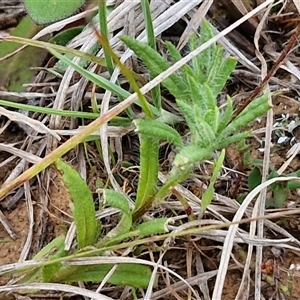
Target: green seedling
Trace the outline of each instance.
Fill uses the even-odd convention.
[[[190,133],[188,140],[183,140],[179,134],[174,133],[174,129],[166,124],[162,124],[160,120],[153,120],[149,128],[149,120],[134,120],[141,144],[140,151],[140,174],[134,219],[138,219],[149,209],[168,194],[170,189],[186,179],[193,171],[196,165],[204,160],[213,158],[216,150],[220,150],[232,143],[238,142],[249,136],[250,132],[240,130],[258,117],[265,113],[270,107],[267,100],[268,96],[264,95],[256,99],[247,106],[236,118],[232,120],[233,112],[232,98],[227,97],[227,106],[223,111],[218,107],[217,98],[227,81],[236,64],[236,60],[230,57],[226,58],[220,45],[214,44],[192,59],[190,64],[185,66],[178,72],[169,76],[162,83],[174,97],[189,129]],[[121,37],[122,41],[141,59],[150,71],[152,76],[157,76],[164,71],[169,68],[170,64],[167,60],[151,47],[146,44],[137,41],[130,37]],[[173,166],[164,185],[158,190],[157,185],[158,170],[157,166],[158,158],[158,144],[159,140],[166,140],[177,146],[177,154],[173,162]],[[213,31],[209,23],[205,21],[202,24],[200,37],[194,36],[190,42],[191,51],[214,36]],[[181,53],[170,43],[166,43],[169,55],[175,62],[181,59]],[[209,191],[204,196],[203,212],[212,199],[214,190],[210,184]]]

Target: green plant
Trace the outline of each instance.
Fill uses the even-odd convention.
[[[89,188],[85,182],[80,176],[77,171],[61,160],[56,160],[56,166],[60,173],[66,190],[69,194],[72,201],[71,205],[76,229],[77,244],[75,249],[65,250],[65,237],[61,236],[56,238],[42,249],[33,259],[42,262],[34,268],[20,270],[25,275],[20,282],[54,282],[59,283],[83,281],[88,281],[97,282],[102,281],[115,264],[111,263],[107,264],[99,264],[95,263],[88,265],[63,265],[62,261],[71,259],[79,256],[88,257],[88,251],[92,249],[97,249],[100,255],[106,252],[101,253],[101,249],[110,246],[118,244],[126,239],[136,237],[140,238],[166,232],[165,227],[168,220],[164,218],[146,222],[140,225],[132,225],[132,212],[126,198],[113,190],[102,190],[103,205],[112,207],[120,210],[121,216],[118,224],[109,232],[105,236],[101,236],[101,223],[96,220],[96,212],[94,206],[92,194]],[[151,275],[151,271],[149,267],[139,264],[124,263],[119,265],[108,280],[108,282],[118,285],[128,285],[136,288],[141,287],[147,287]]]
[[[278,208],[283,206],[285,201],[286,201],[290,192],[299,188],[300,188],[300,182],[292,180],[287,182],[283,181],[279,181],[274,183],[270,185],[269,190],[272,194],[272,199],[268,199],[266,202],[266,206],[270,207],[274,207]],[[261,184],[262,180],[262,171],[261,173],[262,161],[260,160],[254,160],[251,164],[252,169],[249,174],[247,182],[248,182],[248,187],[250,191],[251,191],[259,185]],[[271,164],[269,176],[266,178],[268,179],[274,178],[281,177]],[[285,175],[285,177],[300,177],[300,170],[296,171]],[[237,200],[241,203],[246,195],[240,195]]]
[[[139,218],[155,203],[166,196],[170,188],[183,181],[190,175],[196,164],[206,159],[211,159],[214,155],[215,151],[221,149],[250,135],[248,131],[240,132],[241,129],[267,111],[270,107],[267,101],[267,95],[263,95],[250,103],[237,117],[232,120],[233,112],[232,99],[228,96],[225,110],[220,110],[217,103],[217,98],[235,67],[237,61],[233,58],[225,58],[220,45],[214,44],[192,60],[190,64],[183,67],[177,74],[173,74],[162,83],[170,92],[174,96],[189,129],[190,133],[188,140],[184,141],[178,132],[168,125],[156,120],[135,120],[136,130],[139,135],[141,147],[140,152],[140,177],[136,202],[134,218]],[[130,37],[122,37],[123,42],[136,53],[150,71],[153,76],[157,76],[169,67],[169,63],[152,48],[147,45],[137,41]],[[167,180],[161,188],[157,191],[158,165],[158,140],[165,140],[174,144],[177,148],[177,153]],[[204,21],[201,28],[200,39],[195,35],[190,42],[190,48],[193,50],[214,36],[210,23]],[[181,55],[171,43],[167,43],[167,48],[171,57],[175,62],[181,59]]]

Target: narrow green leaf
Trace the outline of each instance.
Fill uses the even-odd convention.
[[[170,221],[170,219],[166,218],[157,218],[150,221],[143,222],[143,223],[138,225],[130,231],[121,235],[119,235],[115,238],[111,240],[108,244],[104,244],[100,243],[96,245],[98,249],[102,247],[102,246],[106,247],[108,245],[113,245],[121,243],[126,239],[137,237],[140,238],[152,235],[162,234],[168,232],[168,230],[167,226]]]
[[[8,107],[12,107],[27,111],[43,113],[44,114],[51,114],[69,117],[78,118],[91,119],[95,119],[99,117],[99,114],[97,113],[83,112],[77,111],[63,110],[59,110],[46,107],[42,107],[34,105],[31,105],[20,103],[11,102],[11,101],[0,100],[0,105],[6,106]],[[128,118],[127,121],[129,121]]]
[[[75,26],[77,27],[72,27],[64,30],[56,34],[51,38],[50,37],[49,42],[57,45],[66,46],[68,42],[72,40],[73,38],[81,33],[84,28],[84,26]]]
[[[93,199],[92,194],[88,186],[84,180],[80,176],[77,171],[70,166],[59,159],[56,162],[56,166],[58,170],[62,173],[62,177],[65,185],[68,190],[73,201],[74,205],[73,215],[76,226],[78,247],[80,249],[87,246],[92,245],[96,242],[99,232],[99,224],[95,216],[95,211]]]
[[[87,79],[99,86],[114,93],[119,96],[126,98],[130,96],[131,94],[127,91],[116,84],[115,84],[104,78],[94,73],[84,69],[84,68],[74,63],[63,55],[53,49],[49,49],[49,53],[50,52],[55,56],[73,68],[79,73]]]
[[[192,142],[196,140],[199,140],[200,138],[201,137],[197,136],[198,132],[196,129],[197,128],[197,110],[196,112],[197,107],[194,105],[189,104],[185,101],[184,101],[177,99],[176,98],[176,102],[191,132]],[[198,113],[202,113],[200,112],[198,112]]]
[[[241,113],[241,114],[236,117],[223,131],[219,136],[220,141],[221,140],[226,139],[232,134],[236,132],[247,125],[258,117],[262,115],[267,112],[270,108],[270,106],[268,102],[268,95],[266,94],[252,101]]]
[[[42,268],[42,281],[45,282],[51,282],[51,280],[56,273],[61,269],[62,265],[60,262],[56,262],[56,263],[49,264],[43,267]]]
[[[181,148],[184,146],[183,141],[180,135],[175,129],[168,125],[156,120],[142,119],[138,119],[133,121],[136,127],[136,131],[140,134],[146,135],[155,139],[160,140],[168,141],[168,142],[173,144],[179,148]]]
[[[55,274],[61,269],[62,265],[62,263],[60,262],[55,262],[48,264],[42,266],[42,276],[43,282],[51,282],[52,279]],[[55,252],[51,252],[49,258],[48,258],[50,261],[58,258],[65,257],[68,253],[69,252],[64,249],[65,243],[63,243],[58,246]]]
[[[203,89],[201,89],[201,91],[203,94],[204,101],[206,102],[206,105],[208,109],[213,110],[217,107],[216,103],[217,99],[216,100],[217,95],[214,95],[212,91],[211,86],[209,84],[205,83],[204,85],[203,83]],[[203,112],[204,114],[202,115],[205,115],[205,112]]]
[[[40,250],[33,258],[35,260],[40,260],[44,258],[49,256],[50,253],[54,253],[53,252],[58,250],[59,249],[63,249],[64,247],[65,237],[63,236],[58,236]]]
[[[122,99],[129,97],[131,94],[126,90],[122,88],[117,84],[113,83],[106,79],[85,69],[79,65],[78,65],[74,63],[69,59],[51,48],[48,50],[54,55],[59,58],[62,62],[73,68],[79,73],[86,78],[97,85],[116,94],[117,95]],[[129,109],[127,109],[129,117],[133,117]],[[138,100],[135,104],[142,106]],[[152,112],[155,109],[150,107]],[[147,111],[143,106],[143,108],[146,113]]]
[[[198,118],[197,123],[195,130],[199,138],[196,139],[196,144],[204,148],[208,148],[211,147],[215,140],[215,133],[213,130],[213,129],[205,120]]]
[[[166,42],[166,46],[169,53],[173,61],[175,62],[180,61],[178,60],[182,59],[182,57],[180,53],[177,49],[171,42],[167,41]]]
[[[232,97],[227,96],[227,104],[225,110],[221,115],[221,116],[218,121],[219,121],[217,133],[219,134],[220,133],[224,130],[230,121],[233,115],[233,102],[231,98]]]
[[[145,26],[147,37],[148,44],[152,49],[156,50],[156,40],[155,36],[153,23],[151,14],[150,3],[148,0],[141,0],[141,5],[144,18],[145,22]],[[161,111],[161,94],[160,85],[158,85],[151,90],[151,94],[153,101],[155,107],[160,111]],[[152,74],[152,72],[150,72],[150,80],[154,78],[156,74]]]
[[[155,138],[153,138],[143,134],[139,134],[140,144],[140,169],[139,180],[136,199],[135,208],[136,212],[140,207],[144,206],[155,193],[157,189],[158,174],[159,164],[158,158],[159,150],[159,141]]]
[[[158,75],[170,67],[169,63],[166,60],[147,44],[140,42],[128,36],[124,36],[120,38],[128,47],[134,51],[136,55],[140,58],[150,71],[154,77]],[[182,98],[185,94],[186,89],[185,85],[179,75],[171,74],[167,79],[163,81],[163,85],[177,98]]]
[[[68,266],[63,269],[59,272],[56,275],[53,279],[53,282],[69,282],[71,283],[80,281],[85,282],[96,282],[98,283],[102,281],[108,273],[115,265],[113,264],[98,264],[96,265]],[[145,288],[148,286],[150,278],[152,273],[150,268],[146,266],[138,264],[123,263],[118,265],[117,269],[114,272],[108,279],[107,281],[112,284],[116,285],[131,286],[137,288]]]
[[[210,159],[213,155],[213,151],[209,149],[202,148],[198,145],[196,145],[192,144],[192,145],[187,146],[180,151],[175,157],[173,164],[177,167],[182,167],[185,165],[189,165],[198,163],[206,159]]]
[[[214,185],[216,181],[221,170],[225,157],[225,149],[222,149],[222,150],[219,157],[216,162],[214,166],[213,173],[211,177],[210,182],[212,182]]]
[[[225,149],[223,149],[218,159],[215,164],[212,176],[211,175],[210,183],[208,187],[204,193],[203,193],[201,201],[202,206],[201,207],[201,215],[203,215],[206,209],[210,204],[213,198],[214,194],[214,186],[216,182],[218,175],[220,171],[225,158]]]
[[[119,209],[121,212],[121,218],[117,226],[113,229],[101,240],[101,244],[104,243],[108,242],[116,237],[120,235],[126,234],[130,229],[132,225],[132,216],[130,208],[127,200],[126,197],[119,193],[113,190],[108,189],[104,189],[103,192],[104,200],[107,205],[111,207]]]
[[[144,222],[141,224],[137,226],[136,230],[140,231],[139,232],[139,235],[140,237],[152,235],[162,234],[167,232],[168,231],[167,227],[169,220],[168,218],[156,218],[156,219]]]
[[[200,84],[196,78],[186,72],[185,75],[186,77],[189,90],[190,98],[189,98],[187,103],[191,103],[192,104],[199,109],[199,113],[201,117],[204,117],[205,113],[207,109],[207,103],[204,95],[203,94],[203,90],[204,88],[202,84]]]
[[[215,109],[209,109],[207,110],[204,118],[205,122],[209,125],[214,133],[215,135],[217,132],[219,116],[219,111],[218,107],[213,108]]]
[[[210,86],[214,95],[216,96],[221,92],[234,69],[235,69],[237,63],[237,59],[232,57],[228,57],[230,58],[223,58],[221,65],[217,66],[216,65],[217,71],[215,77],[213,80],[214,82]]]
[[[182,113],[188,125],[189,129],[191,133],[191,143],[197,143],[198,145],[202,145],[202,147],[208,147],[213,144],[215,138],[215,134],[212,127],[204,120],[204,116],[201,115],[201,111],[197,105],[191,105],[184,101],[177,99],[176,102]]]
[[[150,108],[145,96],[140,90],[139,86],[136,81],[131,70],[123,64],[118,56],[112,49],[109,43],[109,40],[104,36],[96,32],[96,35],[103,48],[109,56],[120,69],[123,75],[126,77],[132,88],[137,94],[139,99],[139,102],[143,110],[143,111],[148,118],[153,118],[152,110]],[[129,115],[133,116],[133,114],[132,110]]]
[[[211,46],[203,51],[197,56],[192,60],[193,68],[195,71],[197,77],[202,84],[206,82],[208,77],[209,72],[212,65],[213,54],[216,48],[216,44],[212,44]],[[192,51],[194,50],[214,36],[214,31],[213,33],[212,27],[208,21],[203,20],[201,24],[200,37],[195,34],[195,35],[191,37],[189,45]]]
[[[244,115],[248,115],[251,112],[258,110],[261,106],[265,107],[269,105],[268,100],[269,94],[263,94],[263,95],[257,98],[256,98],[247,105],[242,112],[238,115],[236,119],[243,117]]]
[[[139,209],[134,212],[133,218],[134,222],[144,215],[152,206],[155,203],[167,196],[168,193],[170,188],[175,186],[186,179],[190,174],[195,166],[192,164],[189,165],[185,165],[179,168],[178,169],[175,165],[172,169],[168,176],[167,180],[154,197],[151,198],[151,202],[147,202],[145,206],[141,206]]]
[[[105,40],[109,40],[108,32],[107,17],[107,8],[106,1],[104,0],[99,0],[98,15],[99,19],[100,31],[101,35],[107,39]],[[103,49],[106,63],[107,69],[110,75],[112,75],[114,68],[113,60],[109,52],[105,47]]]
[[[33,260],[37,261],[45,259],[51,259],[67,255],[67,251],[64,250],[65,240],[65,236],[58,236],[49,243],[38,252],[33,258]],[[54,263],[55,266],[52,268],[51,265],[48,269],[48,265],[44,266],[44,265],[34,268],[27,273],[20,281],[19,283],[40,282],[49,282],[52,277],[54,276],[55,272],[60,269],[61,265],[60,263]],[[52,272],[54,268],[56,270]]]
[[[218,137],[216,138],[214,143],[213,146],[214,149],[221,149],[226,147],[231,144],[238,142],[239,142],[244,139],[251,136],[251,131],[247,131],[240,133],[221,139]]]
[[[217,76],[220,76],[220,69],[219,69],[222,64],[223,58],[224,60],[223,53],[222,45],[216,44],[214,48],[214,51],[212,51],[210,61],[210,65],[206,64],[207,76],[205,83],[213,89],[216,79]],[[214,94],[215,98],[218,94]]]
[[[160,189],[156,195],[156,196],[155,200],[159,200],[166,196],[169,192],[170,187],[174,187],[181,182],[182,182],[187,179],[189,175],[190,175],[194,168],[194,164],[183,164],[179,167],[176,167],[174,163],[173,162],[174,165],[171,171],[169,172],[168,177],[166,181],[162,187]]]

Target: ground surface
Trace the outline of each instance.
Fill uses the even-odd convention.
[[[6,230],[0,225],[0,240],[7,241],[1,244],[0,259],[1,266],[32,258],[42,247],[58,235],[66,232],[72,220],[70,216],[69,198],[56,171],[51,169],[42,173],[18,190],[18,194],[13,193],[1,202],[1,211],[12,230]],[[186,279],[195,280],[192,285],[203,299],[209,299],[215,286],[215,274],[209,279],[201,280],[201,275],[218,270],[224,239],[221,233],[218,237],[206,236],[194,236],[176,239],[176,243],[171,243],[164,257],[165,265]],[[295,144],[300,141],[300,134],[298,126],[289,131],[291,122],[298,122],[299,106],[299,79],[284,70],[279,70],[270,82],[271,88],[290,88],[287,92],[273,98],[274,111],[273,124],[277,123],[279,129],[273,130],[270,162],[275,170],[279,170],[288,159],[286,155]],[[261,295],[266,299],[299,299],[300,291],[300,270],[288,270],[292,264],[300,266],[300,244],[294,241],[290,241],[280,246],[266,245],[263,251],[263,264],[260,269],[263,275]],[[236,198],[249,193],[247,179],[254,166],[241,166],[242,155],[235,145],[227,148],[225,168],[216,186],[217,195],[211,206],[230,221],[237,210]],[[263,31],[260,42],[262,50],[272,40],[275,52],[281,53],[296,26],[298,13],[290,0],[277,19],[273,14],[269,19],[267,30]],[[235,299],[240,284],[248,249],[246,243],[235,243],[224,285],[222,300]],[[0,121],[0,143],[11,144],[28,151],[32,149],[31,142],[38,150],[42,143],[42,139],[35,140],[23,129],[13,122],[7,126],[8,118],[1,116]],[[258,76],[244,73],[244,66],[239,65],[238,70],[244,75],[233,74],[226,91],[232,96],[237,107],[258,84]],[[279,227],[266,226],[264,234],[265,239],[276,239],[292,237],[300,240],[300,227],[299,214],[272,220]],[[231,33],[229,40],[259,67],[252,40],[258,19],[254,18],[246,23],[237,31]],[[162,272],[156,289],[151,299],[195,299],[184,285],[176,289],[178,279]],[[266,127],[266,116],[248,126],[254,133],[254,137],[248,140],[251,159],[263,159],[265,146],[264,139]],[[219,29],[223,29],[237,19],[231,1],[220,1],[211,6],[208,16],[217,24]],[[107,175],[105,169],[95,150],[95,145],[91,143],[88,149],[94,169],[87,168],[87,181],[94,192],[97,180],[107,180]],[[13,176],[20,159],[5,151],[0,151],[0,187],[9,176]],[[120,140],[125,160],[136,163],[138,158],[137,136],[131,132]],[[118,170],[116,174],[122,179],[120,185],[129,195],[136,188],[137,172]],[[290,192],[284,204],[278,208],[267,208],[266,213],[299,208],[299,192],[295,190]],[[175,200],[171,197],[160,210],[151,212],[152,214],[161,213],[171,216],[175,212],[179,216],[185,213]],[[255,260],[254,255],[250,264],[249,292],[245,289],[239,299],[253,299]],[[161,243],[145,245],[146,251],[142,253],[141,258],[157,261]],[[166,34],[177,42],[186,24],[181,20],[177,25],[169,28]],[[118,288],[114,289],[107,287],[106,294],[116,299],[130,299],[130,293]],[[202,192],[202,186],[196,181],[191,180],[182,185],[199,197]],[[283,176],[300,169],[300,160],[297,154],[284,170]],[[64,158],[76,167],[83,149],[79,147]],[[205,164],[195,171],[196,175],[206,178],[211,175],[210,164]],[[30,299],[58,299],[59,293],[30,295]],[[299,69],[297,47],[286,57]],[[166,161],[171,149],[162,147],[166,152],[161,154],[162,165],[160,170],[164,171]],[[205,216],[203,224],[208,224],[218,218],[210,211]],[[264,55],[270,69],[274,62],[269,51],[265,50]],[[44,75],[36,78],[36,83],[42,83],[51,80]],[[49,92],[47,87],[35,87],[34,92]],[[64,299],[83,299],[78,296],[66,294]],[[1,277],[1,285],[7,284],[8,277]],[[245,232],[249,232],[249,225],[240,226]],[[51,149],[51,146],[37,155],[42,156]],[[113,220],[109,216],[106,220],[107,228]],[[26,169],[30,164],[24,163],[20,170]],[[0,1],[0,7],[7,5],[7,1]],[[64,124],[67,129],[71,127],[68,120]],[[42,115],[34,115],[33,118],[42,119]],[[9,23],[6,30],[16,23]],[[171,99],[166,99],[168,103],[174,104]],[[268,196],[272,201],[272,194],[268,192]],[[87,91],[91,90],[91,86],[87,86]],[[78,80],[75,73],[73,80]],[[57,92],[57,85],[52,88]],[[290,250],[286,245],[294,247]]]

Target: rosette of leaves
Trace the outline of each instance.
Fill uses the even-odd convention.
[[[232,100],[228,95],[226,109],[220,109],[217,102],[218,96],[221,92],[235,67],[237,62],[235,58],[225,56],[221,45],[215,43],[195,57],[175,74],[171,75],[161,83],[173,95],[189,129],[190,135],[188,140],[184,141],[180,135],[175,129],[159,120],[134,120],[140,140],[140,177],[136,202],[135,218],[139,217],[152,206],[156,200],[165,197],[171,187],[185,180],[193,170],[196,164],[206,159],[211,159],[216,151],[224,148],[230,144],[241,140],[249,136],[250,131],[241,131],[241,129],[266,112],[270,107],[267,100],[269,95],[264,95],[254,100],[237,116],[233,120],[233,105]],[[169,62],[151,47],[128,36],[123,36],[122,40],[145,64],[152,76],[156,76],[170,67]],[[157,191],[158,166],[158,146],[159,140],[165,140],[174,144],[177,148],[177,153],[173,162],[173,167],[169,174],[167,182]],[[208,21],[204,21],[201,27],[200,38],[195,35],[189,42],[191,52],[214,36],[213,30]],[[168,41],[166,44],[169,55],[174,62],[178,61],[182,58],[180,52]]]

